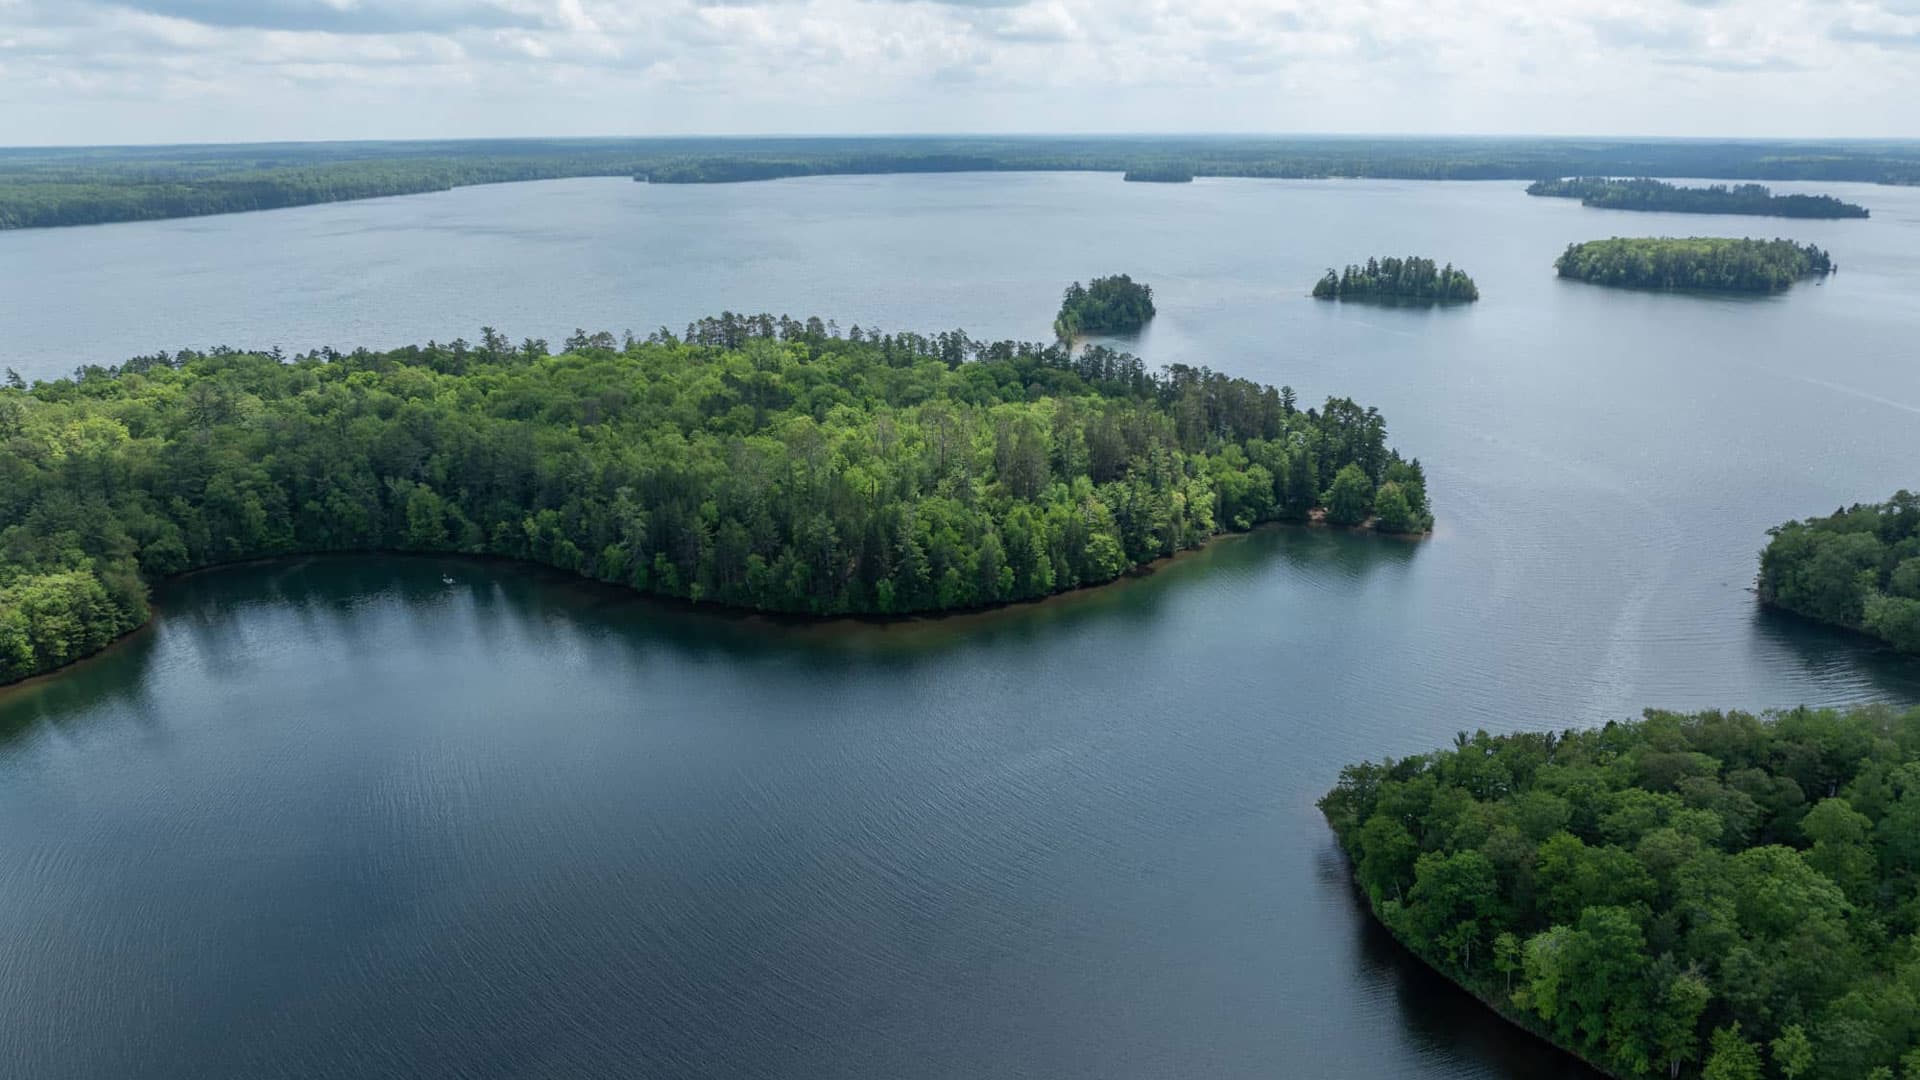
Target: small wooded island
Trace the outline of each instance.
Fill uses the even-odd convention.
[[[1466,273],[1447,264],[1443,267],[1427,257],[1370,257],[1364,265],[1349,265],[1338,274],[1332,268],[1312,287],[1311,295],[1318,299],[1371,301],[1389,303],[1448,303],[1476,301],[1479,297],[1477,286]]]
[[[1096,278],[1085,286],[1076,281],[1066,289],[1055,323],[1055,332],[1062,342],[1070,343],[1083,335],[1131,334],[1140,330],[1156,313],[1150,286],[1134,282],[1128,274]]]
[[[1802,278],[1833,272],[1834,266],[1828,253],[1813,245],[1784,240],[1709,238],[1615,238],[1569,245],[1554,265],[1560,277],[1603,285],[1651,290],[1768,293],[1784,290]]]
[[[200,567],[289,553],[384,550],[482,554],[526,560],[662,596],[771,612],[881,615],[977,608],[1098,584],[1226,532],[1270,521],[1310,521],[1420,534],[1432,524],[1422,466],[1390,449],[1381,415],[1342,397],[1302,410],[1291,392],[1180,364],[1153,373],[1137,358],[1111,350],[851,329],[843,338],[822,321],[727,314],[642,340],[576,332],[558,356],[536,339],[515,346],[489,328],[479,341],[283,358],[225,349],[143,357],[115,368],[85,367],[73,378],[0,388],[0,684],[89,655],[149,618],[149,583]]]
[[[1170,183],[1191,183],[1195,175],[1191,167],[1183,164],[1153,164],[1134,167],[1124,171],[1123,180],[1130,182]]]
[[[1775,195],[1762,184],[1712,185],[1705,187],[1683,187],[1652,178],[1623,179],[1596,177],[1538,180],[1527,187],[1527,195],[1579,199],[1584,206],[1611,209],[1686,213],[1768,216],[1816,219],[1868,218],[1867,208],[1825,195]]]
[[[1825,517],[1787,523],[1770,530],[1770,541],[1762,553],[1757,584],[1760,599],[1771,606],[1869,635],[1905,652],[1920,654],[1920,495],[1902,490],[1885,503],[1855,505]]]
[[[1705,1077],[1709,1080],[1894,1080],[1920,1068],[1920,712],[1871,707],[1849,712],[1798,710],[1764,718],[1736,712],[1663,713],[1594,730],[1457,737],[1451,750],[1349,767],[1320,804],[1375,915],[1412,952],[1512,1020],[1621,1078]]]

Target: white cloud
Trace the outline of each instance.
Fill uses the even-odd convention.
[[[1919,0],[1352,0],[1340,4],[1287,0],[151,0],[0,0],[0,143],[500,135],[912,131],[1199,131],[1524,132],[1765,135],[1920,135]]]

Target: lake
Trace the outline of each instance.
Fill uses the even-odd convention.
[[[376,557],[296,560],[205,572],[163,587],[156,623],[98,659],[0,695],[0,1074],[40,1077],[431,1076],[1534,1078],[1588,1075],[1424,972],[1368,922],[1314,801],[1351,760],[1433,749],[1462,729],[1514,730],[1596,724],[1643,709],[1920,701],[1920,662],[1756,607],[1749,589],[1767,526],[1920,484],[1920,189],[1798,184],[1870,206],[1872,220],[1825,222],[1622,213],[1523,196],[1521,184],[1224,180],[1130,185],[1104,174],[830,177],[710,188],[582,179],[184,221],[0,234],[0,363],[35,377],[183,345],[380,346],[501,329],[515,337],[674,326],[722,309],[832,315],[840,324],[1042,338],[1067,281],[1122,270],[1154,285],[1161,315],[1132,346],[1152,363],[1187,362],[1381,407],[1399,448],[1425,461],[1440,525],[1422,542],[1296,528],[1232,538],[1136,581],[998,612],[907,624],[802,624],[700,613],[502,562]],[[1557,281],[1549,264],[1571,240],[1646,234],[1788,236],[1830,248],[1841,272],[1759,300],[1650,295]],[[1465,266],[1485,297],[1472,306],[1424,311],[1316,303],[1304,294],[1327,265],[1409,251]]]

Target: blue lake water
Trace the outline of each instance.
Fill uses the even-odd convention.
[[[1767,526],[1920,483],[1920,189],[1820,185],[1874,210],[1869,221],[1813,222],[1617,213],[1524,196],[1518,183],[1209,181],[1133,186],[1100,174],[825,178],[708,188],[569,180],[186,221],[0,234],[0,363],[35,377],[183,345],[379,346],[500,329],[516,337],[672,326],[724,309],[830,315],[843,325],[1043,337],[1066,281],[1123,270],[1154,285],[1161,315],[1132,347],[1153,363],[1184,362],[1380,406],[1398,446],[1427,463],[1440,528],[1424,543],[1302,530],[1260,531],[1107,590],[937,624],[800,626],[687,612],[502,563],[373,558],[277,562],[193,576],[165,587],[156,624],[100,659],[0,695],[0,1073],[25,1076],[1389,1077],[1506,1078],[1583,1075],[1414,966],[1365,920],[1314,803],[1345,762],[1443,745],[1456,730],[1567,727],[1668,708],[1920,701],[1920,663],[1756,608],[1749,587]],[[1557,281],[1549,264],[1568,241],[1642,234],[1793,236],[1831,249],[1841,273],[1763,300],[1649,295]],[[1304,294],[1328,264],[1409,251],[1465,266],[1482,287],[1478,305],[1431,311],[1317,304]]]

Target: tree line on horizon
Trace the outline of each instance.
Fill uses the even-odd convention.
[[[661,183],[737,182],[819,175],[1000,171],[1102,171],[1138,174],[1307,179],[1334,177],[1442,180],[1536,179],[1569,176],[1709,176],[1757,180],[1811,179],[1920,184],[1920,148],[1885,142],[1744,142],[1413,137],[986,136],[914,137],[822,137],[476,140],[0,149],[0,229],[62,226],[228,213],[433,191],[466,185],[570,177],[629,177]]]

